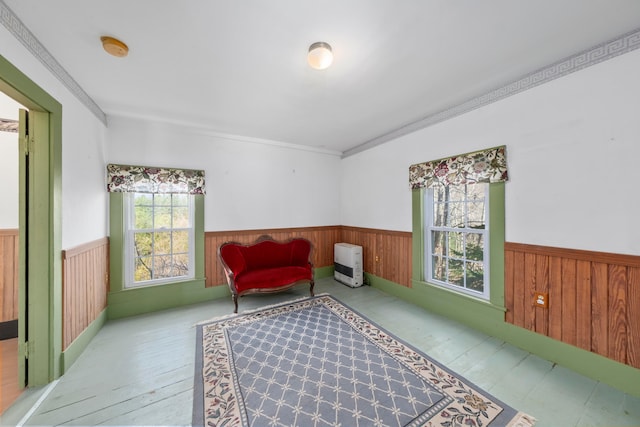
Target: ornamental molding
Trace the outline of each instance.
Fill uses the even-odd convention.
[[[617,38],[578,53],[545,67],[539,69],[519,79],[499,88],[468,100],[462,103],[428,116],[368,141],[344,152],[342,158],[347,157],[441,122],[445,121],[545,83],[640,48],[640,27]]]
[[[640,28],[603,43],[535,71],[513,82],[464,102],[428,116],[361,144],[344,152],[341,157],[345,158],[395,139],[474,110],[580,70],[640,48]],[[0,0],[0,21],[55,77],[106,126],[107,123],[106,115],[93,100],[57,61],[4,2]]]
[[[95,102],[39,41],[24,24],[2,0],[0,0],[0,20],[10,33],[28,49],[34,57],[38,59],[79,101],[83,104],[106,126],[107,122],[106,114],[101,109]]]

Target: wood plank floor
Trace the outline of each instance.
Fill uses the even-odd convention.
[[[18,384],[18,338],[12,338],[14,339],[0,340],[0,414],[3,414],[21,394],[22,389]]]
[[[232,312],[232,303],[229,298],[176,309],[108,322],[73,366],[60,380],[25,425],[151,425],[190,426],[191,418],[195,348],[195,323]],[[351,289],[328,278],[317,281],[316,291],[329,293],[507,403],[538,418],[538,426],[640,426],[640,400],[523,351],[517,348],[369,287]],[[308,288],[300,287],[286,293],[264,296],[249,296],[239,299],[240,311],[308,295]],[[33,394],[26,393],[5,415],[6,425],[14,425],[25,413],[21,400],[34,400]]]

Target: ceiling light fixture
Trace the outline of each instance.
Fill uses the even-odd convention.
[[[121,41],[112,37],[107,36],[103,36],[99,39],[101,39],[103,46],[104,50],[108,53],[116,57],[127,57],[129,49],[127,45]]]
[[[307,58],[309,65],[313,68],[319,70],[323,70],[329,67],[332,63],[333,59],[333,55],[331,47],[328,43],[322,42],[316,42],[310,45]]]

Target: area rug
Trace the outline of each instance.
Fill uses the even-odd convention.
[[[443,426],[533,426],[535,419],[508,406],[357,313],[329,295],[322,295],[214,320],[198,326],[194,391],[193,426],[283,426]]]

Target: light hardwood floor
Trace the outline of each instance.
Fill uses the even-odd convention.
[[[190,425],[191,420],[195,349],[195,323],[232,312],[232,301],[227,298],[206,303],[108,322],[73,366],[59,381],[25,425]],[[549,362],[496,339],[436,315],[370,287],[351,289],[328,278],[317,281],[316,293],[327,292],[505,402],[538,418],[538,426],[640,426],[640,399],[624,393]],[[249,296],[239,299],[240,311],[308,295],[308,287],[299,287],[289,292],[265,296]],[[43,389],[28,392],[2,417],[6,425],[15,425]]]
[[[14,339],[0,340],[0,414],[4,413],[21,394],[22,389],[18,384],[18,338],[12,338]]]

